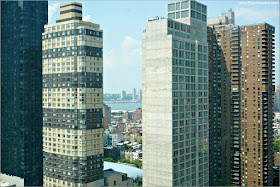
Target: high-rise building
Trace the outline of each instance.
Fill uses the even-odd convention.
[[[102,122],[103,114],[102,110],[103,82],[103,38],[102,40],[103,32],[98,24],[82,21],[82,4],[73,2],[60,4],[60,20],[57,20],[55,24],[49,25],[45,25],[45,31],[42,36],[43,40],[43,145],[44,157],[43,161],[44,167],[44,186],[104,186],[103,171],[103,129]]]
[[[121,99],[125,99],[126,97],[126,91],[124,90],[122,90],[120,95]]]
[[[37,1],[33,2],[23,1],[1,1],[1,151],[1,173],[11,176],[19,177],[24,179],[24,185],[29,186],[42,186],[42,180],[42,115],[42,58],[42,34],[44,30],[44,24],[46,24],[48,19],[48,1]]]
[[[137,95],[139,100],[142,100],[142,91],[143,90],[139,89],[138,94],[139,95]]]
[[[233,24],[234,26],[235,22],[235,14],[233,10],[232,9],[228,9],[230,10],[223,12],[217,17],[208,18],[208,25],[213,25],[211,26],[218,25]]]
[[[108,129],[108,125],[111,124],[111,107],[107,106],[109,105],[103,104],[103,125],[105,129],[105,120],[106,122],[106,129]]]
[[[275,90],[274,100],[273,109],[274,107],[274,112],[280,112],[280,87],[278,84],[276,91]]]
[[[273,114],[274,74],[274,36],[275,28],[267,23],[254,24],[250,25],[235,25],[229,22],[227,24],[223,22],[209,22],[208,34],[209,52],[209,60],[210,124],[210,135],[209,139],[210,149],[210,184],[215,186],[219,183],[224,185],[229,184],[240,186],[271,186],[273,178],[273,132],[272,128]]]
[[[186,0],[167,4],[168,13],[167,14],[168,18],[160,18],[156,17],[147,21],[146,29],[143,33],[143,55],[142,59],[143,65],[142,75],[143,79],[143,117],[143,186],[209,186],[208,147],[208,123],[209,119],[208,114],[208,96],[207,27],[206,19],[207,15],[207,10],[206,6],[198,2],[191,0]]]
[[[136,89],[134,87],[132,90],[132,99],[136,99]]]

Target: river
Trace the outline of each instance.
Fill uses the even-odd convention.
[[[136,110],[138,108],[142,108],[142,102],[134,103],[108,103],[104,102],[110,107],[111,107],[111,110],[127,110],[125,111]]]

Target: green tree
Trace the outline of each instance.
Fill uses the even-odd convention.
[[[125,145],[125,150],[127,150],[131,148],[133,146],[129,145]]]
[[[142,177],[141,177],[137,175],[134,179],[133,177],[133,186],[140,186],[142,185],[139,185],[139,181],[142,180]]]
[[[130,163],[130,161],[126,159],[125,158],[123,155],[122,157],[118,157],[115,162],[128,163]]]
[[[275,152],[279,152],[279,140],[275,140],[273,143],[274,147],[273,145],[273,151]]]
[[[136,167],[141,169],[142,167],[142,161],[138,159],[133,161],[132,160],[132,165],[133,163]]]
[[[112,158],[110,157],[108,158],[104,158],[104,161],[110,162],[114,162],[116,161]]]

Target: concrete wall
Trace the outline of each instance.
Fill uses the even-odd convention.
[[[142,63],[143,99],[142,103],[143,111],[143,160],[143,186],[172,186],[172,37],[167,35],[167,20],[165,19],[147,22],[147,31],[143,33]]]

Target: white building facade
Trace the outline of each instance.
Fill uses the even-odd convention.
[[[142,54],[143,100],[143,143],[143,186],[209,186],[208,159],[208,85],[207,41],[206,6],[195,1],[180,1],[175,3],[169,3],[167,7],[168,11],[168,19],[155,17],[147,22],[146,29],[143,34]]]

